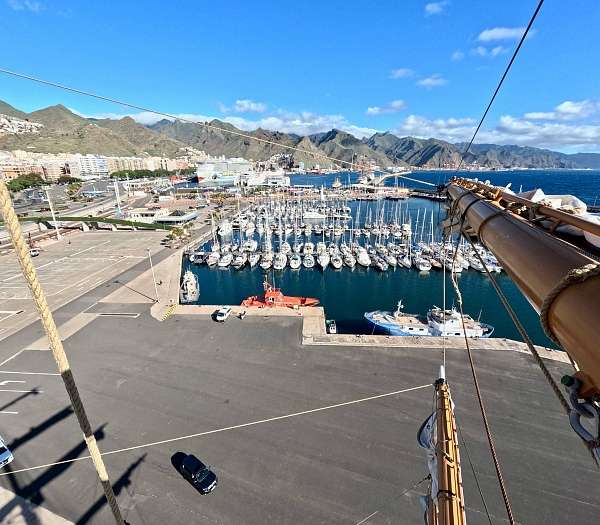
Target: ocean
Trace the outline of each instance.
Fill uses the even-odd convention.
[[[365,312],[379,309],[394,310],[398,301],[403,300],[406,312],[424,314],[434,305],[442,306],[443,296],[443,272],[433,270],[427,273],[399,268],[385,272],[362,268],[334,270],[330,267],[324,273],[318,268],[293,270],[288,268],[279,272],[269,271],[267,278],[287,294],[319,298],[328,319],[335,319],[339,332],[370,334],[374,330],[363,318]],[[512,183],[513,190],[518,191],[522,187],[523,191],[539,187],[547,194],[572,193],[591,205],[600,201],[600,171],[542,170],[513,170],[497,172],[464,172],[465,176],[488,180],[497,185]],[[261,293],[264,273],[260,268],[242,270],[209,268],[203,265],[188,265],[198,277],[201,291],[199,304],[239,304],[244,298]],[[459,274],[458,281],[463,296],[465,312],[495,327],[493,336],[521,340],[520,336],[501,304],[487,277],[472,269]],[[428,239],[430,234],[430,218],[433,213],[435,225],[435,236],[440,237],[439,223],[446,213],[442,204],[419,198],[412,198],[407,201],[386,201],[384,214],[391,216],[399,205],[402,216],[411,216],[414,232]],[[500,285],[514,307],[526,329],[536,344],[553,347],[553,343],[545,336],[539,322],[539,317],[505,272],[496,275]],[[306,184],[330,186],[337,176],[344,184],[355,181],[358,176],[352,172],[334,175],[292,175],[292,184]],[[410,176],[437,184],[456,173],[443,171],[417,171]],[[378,203],[362,201],[360,215],[365,218],[370,208],[374,218]],[[448,307],[454,303],[454,291],[447,274],[446,300]],[[385,184],[415,187],[419,184],[401,180],[388,179]],[[359,202],[351,202],[352,216],[356,215]],[[313,243],[321,239],[313,236]],[[418,214],[419,226],[415,228]]]

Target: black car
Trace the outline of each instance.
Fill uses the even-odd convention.
[[[179,469],[182,475],[202,494],[208,494],[214,490],[218,483],[218,479],[215,473],[208,467],[192,454],[184,456]]]

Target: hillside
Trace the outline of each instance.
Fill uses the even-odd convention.
[[[434,138],[399,137],[389,132],[379,133],[361,140],[346,132],[336,129],[307,136],[302,136],[259,128],[253,131],[243,131],[228,123],[215,119],[210,122],[210,129],[201,123],[173,121],[164,119],[150,126],[143,126],[130,117],[118,119],[87,119],[71,111],[61,104],[26,113],[0,101],[0,113],[44,124],[39,133],[0,133],[0,150],[23,150],[54,153],[63,152],[127,156],[144,154],[176,157],[184,146],[192,146],[214,156],[239,157],[255,160],[266,160],[275,154],[285,153],[291,155],[294,164],[303,163],[307,169],[318,165],[327,168],[339,163],[323,157],[330,157],[339,161],[360,163],[368,159],[380,166],[411,166],[427,168],[454,167],[458,165],[465,143],[454,144]],[[465,165],[474,165],[492,168],[583,168],[600,169],[600,154],[590,153],[565,154],[545,149],[510,145],[474,144],[465,158]],[[303,151],[292,151],[276,144],[297,148]],[[260,140],[254,140],[241,135],[248,135]]]
[[[26,118],[32,122],[37,122],[44,125],[39,134],[0,134],[0,150],[23,150],[39,152],[56,153],[60,152],[125,156],[140,155],[146,152],[152,155],[162,155],[175,156],[183,145],[136,123],[131,117],[118,120],[101,120],[87,119],[74,113],[64,106],[56,105],[29,113],[20,112],[19,118]]]

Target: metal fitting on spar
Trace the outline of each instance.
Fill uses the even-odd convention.
[[[561,378],[561,382],[567,392],[572,409],[569,415],[569,421],[573,429],[600,460],[600,408],[596,401],[581,401],[581,392],[582,383],[577,376],[566,375]],[[591,431],[586,428],[581,421],[582,417],[586,420],[590,421],[593,427]]]

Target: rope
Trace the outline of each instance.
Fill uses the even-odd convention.
[[[456,171],[459,171],[462,166],[465,157],[473,143],[489,111],[509,72],[532,26],[545,0],[540,0],[517,46],[500,80],[483,114],[471,139],[461,156],[460,162]]]
[[[477,258],[482,265],[496,293],[508,314],[543,374],[567,416],[569,416],[571,410],[571,406],[557,383],[546,366],[529,335],[523,326],[518,317],[494,276],[490,271],[485,261],[475,247],[474,243],[469,235],[465,235],[473,250]],[[589,450],[597,468],[600,468],[600,465],[596,456],[586,443],[582,441],[585,447]],[[548,305],[545,315],[547,319],[547,312],[552,302],[561,290],[549,302],[548,299],[552,293],[546,298],[544,305],[548,300]],[[575,371],[579,368],[568,353],[567,354]],[[461,219],[461,232],[467,215],[467,214],[463,213]],[[497,211],[496,213],[488,217],[486,221],[502,213]],[[559,341],[549,335],[550,338],[562,348]],[[584,274],[588,276],[582,280],[592,275]],[[544,320],[541,325],[544,326]],[[569,275],[568,273],[565,280]]]
[[[11,76],[28,80],[60,89],[112,103],[128,108],[150,113],[177,121],[200,125],[210,130],[232,135],[279,147],[284,149],[303,153],[349,166],[351,171],[355,171],[355,166],[359,169],[365,168],[363,164],[343,160],[320,153],[305,149],[283,144],[278,142],[262,138],[243,132],[226,129],[210,123],[195,121],[168,113],[141,106],[131,103],[104,96],[91,92],[82,90],[22,73],[0,68],[0,72]]]
[[[513,514],[508,492],[505,484],[499,459],[496,450],[479,384],[479,383],[465,327],[462,295],[457,282],[455,272],[451,271],[451,280],[454,287],[460,312],[464,339],[466,347],[474,384],[482,418],[494,466],[507,513],[509,521],[512,525],[516,524]],[[459,244],[457,240],[452,263],[452,269],[454,266]],[[461,231],[464,224],[464,216],[461,225]]]
[[[488,507],[481,487],[479,481],[476,471],[472,462],[468,446],[466,441],[462,433],[461,427],[458,423],[456,424],[460,438],[465,448],[465,450],[470,467],[473,474],[476,485],[483,504],[483,506],[489,522],[492,525],[492,522]]]
[[[57,329],[55,322],[31,259],[28,247],[26,243],[3,176],[0,176],[0,209],[15,250],[23,275],[30,289],[36,307],[49,342],[49,345],[76,415],[92,460],[117,525],[123,525],[124,522],[92,429],[77,389],[74,378]]]
[[[600,264],[596,263],[592,263],[581,267],[570,270],[547,295],[544,300],[540,312],[540,320],[545,333],[553,341],[562,349],[562,345],[556,336],[549,322],[549,312],[556,298],[565,290],[571,286],[585,282],[588,279],[600,275]]]

